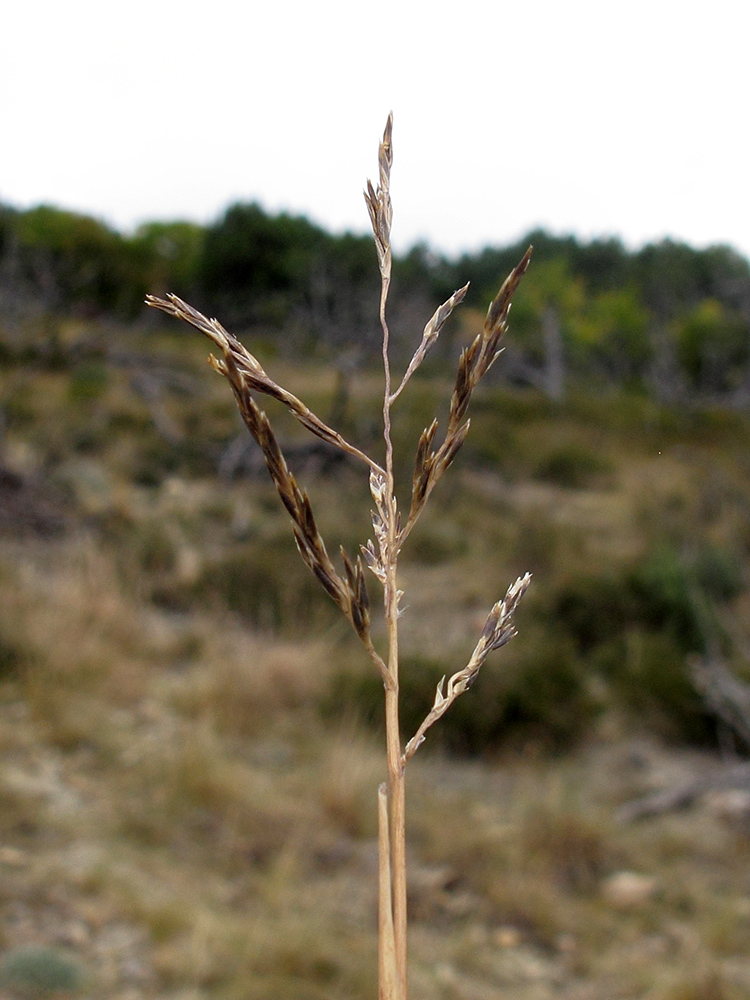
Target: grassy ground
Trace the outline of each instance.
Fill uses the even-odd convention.
[[[288,526],[264,479],[221,481],[214,473],[227,441],[239,430],[224,384],[202,368],[202,344],[157,336],[159,381],[149,387],[133,364],[8,365],[3,372],[4,444],[0,535],[0,950],[39,969],[51,947],[81,968],[80,995],[110,998],[350,998],[375,994],[375,790],[383,775],[377,688],[359,649],[295,554]],[[717,767],[716,735],[686,679],[685,661],[707,635],[739,670],[750,639],[747,575],[750,546],[750,422],[736,415],[662,412],[641,397],[574,398],[558,409],[535,397],[489,389],[478,397],[471,440],[442,484],[403,564],[406,728],[423,716],[440,673],[463,666],[490,604],[528,567],[536,576],[518,621],[520,635],[489,663],[440,739],[435,729],[409,771],[412,996],[450,999],[647,997],[656,1000],[712,1000],[750,996],[750,828],[725,796],[705,796],[691,810],[626,825],[616,819],[619,805],[642,792],[678,783]],[[327,478],[301,468],[330,548],[367,538],[369,499],[357,471],[344,465]],[[326,415],[336,387],[327,373],[278,364],[273,373]],[[354,388],[346,421],[357,440],[376,440],[377,381],[368,377]],[[398,440],[414,441],[445,387],[425,381],[399,412]],[[298,430],[281,420],[284,440],[299,441]]]

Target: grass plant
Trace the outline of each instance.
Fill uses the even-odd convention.
[[[390,334],[386,311],[392,272],[390,175],[393,158],[391,115],[379,147],[379,179],[376,187],[368,181],[365,198],[371,221],[381,279],[379,315],[383,338],[384,390],[382,412],[384,460],[374,459],[322,420],[296,396],[271,378],[253,355],[215,319],[209,319],[175,295],[147,298],[149,305],[188,323],[207,336],[220,351],[221,357],[209,356],[212,367],[229,381],[244,422],[261,450],[278,495],[292,522],[295,541],[304,562],[353,627],[381,679],[385,698],[387,780],[378,791],[379,899],[379,995],[382,1000],[407,1000],[407,925],[405,791],[405,768],[426,738],[428,731],[473,683],[489,653],[505,645],[515,634],[513,615],[531,580],[528,573],[517,579],[491,609],[466,666],[438,682],[433,705],[410,739],[403,744],[399,715],[399,625],[403,594],[399,587],[398,559],[432,492],[465,441],[470,425],[467,413],[474,390],[500,355],[512,297],[530,262],[531,247],[512,270],[489,307],[483,327],[460,357],[443,440],[437,444],[438,421],[434,418],[422,432],[417,444],[409,507],[402,515],[396,495],[396,466],[392,433],[392,408],[432,348],[456,306],[463,301],[469,285],[456,290],[433,314],[401,379],[396,385],[390,363]],[[331,559],[308,498],[289,467],[271,423],[254,398],[258,393],[279,401],[311,433],[366,468],[375,509],[372,513],[373,535],[354,558],[341,546],[341,570]],[[372,573],[382,588],[387,651],[379,651],[373,638],[366,568]]]

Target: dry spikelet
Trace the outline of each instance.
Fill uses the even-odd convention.
[[[464,299],[469,287],[468,283],[459,289],[437,309],[424,328],[422,339],[406,371],[398,388],[390,397],[391,404],[398,397],[413,374],[422,363],[427,354],[435,344],[443,327],[447,321],[456,305],[460,304]]]
[[[392,135],[393,117],[391,112],[388,118],[383,137],[379,147],[379,183],[377,189],[373,189],[371,182],[367,180],[367,188],[364,193],[373,231],[381,274],[384,279],[390,280],[392,261],[390,237],[392,222],[392,207],[390,195],[390,173],[393,160]]]

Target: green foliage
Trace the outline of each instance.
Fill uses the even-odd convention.
[[[284,214],[274,218],[268,215],[256,204],[235,204],[227,210],[222,219],[207,230],[200,276],[203,286],[218,295],[244,293],[250,298],[264,293],[288,290],[304,278],[314,251],[325,239],[325,233],[302,217],[294,217]]]
[[[704,651],[706,636],[705,630],[710,621],[706,603],[707,598],[723,600],[736,594],[740,585],[739,575],[732,572],[733,562],[724,554],[712,549],[703,549],[698,557],[691,560],[680,557],[674,549],[664,548],[648,555],[644,560],[617,574],[586,574],[570,576],[559,585],[551,599],[548,612],[551,621],[562,625],[575,641],[580,652],[584,653],[633,627],[671,635],[683,655]]]
[[[705,645],[705,618],[702,612],[701,593],[698,588],[693,566],[673,549],[664,547],[650,555],[632,571],[626,582],[633,595],[639,619],[650,630],[668,632],[685,652],[703,652]]]
[[[588,243],[575,242],[570,251],[571,270],[582,278],[590,291],[595,294],[616,290],[628,285],[632,278],[632,258],[618,238],[595,239]]]
[[[407,561],[414,561],[423,565],[440,565],[465,554],[468,548],[466,534],[457,526],[446,521],[445,524],[435,523],[421,525],[420,530],[416,531],[410,540],[409,544]]]
[[[628,709],[639,725],[681,742],[694,743],[714,742],[715,724],[690,679],[684,648],[677,635],[669,631],[655,631],[631,626],[624,632],[595,649],[590,658],[591,665],[605,679],[616,702]]]
[[[303,217],[269,215],[257,204],[234,204],[219,221],[207,229],[197,273],[198,282],[212,309],[226,317],[228,324],[257,325],[276,331],[285,328],[285,342],[292,335],[294,349],[309,349],[321,341],[333,348],[345,343],[370,346],[375,326],[371,302],[377,301],[378,285],[371,239],[346,233],[335,238]]]
[[[167,476],[178,474],[188,478],[215,474],[215,459],[209,447],[197,436],[187,436],[177,449],[172,441],[161,437],[149,436],[141,445],[133,457],[130,471],[133,481],[139,485],[151,487],[160,485]]]
[[[585,655],[598,645],[608,642],[612,637],[622,633],[637,615],[637,606],[627,580],[613,575],[582,574],[566,577],[551,596],[548,612],[551,627],[563,628],[573,641],[579,653]]]
[[[632,286],[604,291],[588,299],[584,316],[574,330],[574,348],[581,356],[581,362],[589,368],[607,375],[615,381],[622,383],[645,375],[652,356],[652,347],[649,335],[649,315]]]
[[[659,243],[646,246],[633,257],[633,274],[646,306],[661,318],[665,318],[685,308],[695,306],[702,298],[726,295],[726,287],[734,286],[735,292],[750,280],[750,265],[729,247],[716,246],[700,251],[668,239]]]
[[[25,659],[24,653],[20,649],[14,642],[8,641],[0,634],[0,682],[4,680],[15,676]]]
[[[144,525],[135,539],[135,549],[139,564],[146,573],[159,575],[168,574],[174,571],[177,561],[177,552],[175,544],[159,522]]]
[[[551,309],[559,319],[563,341],[568,342],[576,338],[576,327],[580,322],[585,300],[585,290],[583,282],[571,272],[565,259],[560,257],[538,261],[535,247],[534,268],[535,281],[521,284],[514,299],[512,315],[513,319],[514,341],[524,347],[534,364],[542,363],[544,355],[543,318],[546,311]]]
[[[707,544],[700,547],[693,562],[693,570],[697,584],[706,595],[717,602],[729,602],[740,594],[743,588],[742,566],[736,552],[731,552]]]
[[[644,248],[636,255],[634,263],[637,279],[646,305],[662,318],[668,316],[686,303],[695,301],[708,293],[707,278],[700,254],[685,245],[667,239],[658,244],[652,244]]]
[[[569,749],[588,732],[601,710],[599,699],[591,690],[584,663],[576,654],[564,635],[554,632],[538,639],[536,647],[531,642],[526,644],[509,682],[505,699],[503,726],[509,740],[524,743],[531,739],[543,747],[559,752]],[[495,737],[500,737],[502,730],[498,730]]]

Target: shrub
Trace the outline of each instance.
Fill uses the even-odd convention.
[[[73,960],[51,949],[43,947],[28,947],[15,949],[6,954],[0,965],[0,985],[12,991],[13,995],[28,1000],[41,1000],[54,997],[71,996],[81,989],[83,981],[82,971]]]
[[[612,472],[612,465],[594,452],[579,444],[572,443],[552,452],[538,464],[533,474],[536,479],[569,489],[579,489],[587,486],[604,474]]]
[[[636,564],[603,574],[583,574],[566,578],[549,598],[543,611],[550,629],[560,630],[572,640],[575,650],[593,674],[605,679],[611,695],[642,720],[646,720],[669,737],[701,742],[713,736],[713,724],[693,684],[687,664],[688,656],[705,652],[707,643],[721,636],[714,604],[736,597],[743,583],[736,561],[725,551],[704,545],[694,555],[682,555],[668,546],[652,552]]]
[[[68,390],[68,395],[71,402],[78,403],[100,399],[106,390],[109,380],[108,371],[100,361],[90,360],[74,369],[71,375]]]

